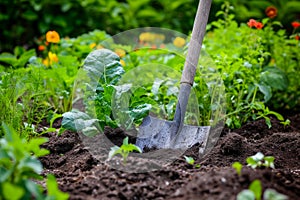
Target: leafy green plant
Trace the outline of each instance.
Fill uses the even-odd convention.
[[[258,167],[266,167],[275,168],[274,163],[274,159],[276,159],[272,156],[265,156],[260,152],[259,152],[254,155],[246,159],[247,165],[254,169]]]
[[[195,167],[196,168],[200,168],[201,167],[199,163],[197,164],[195,164],[195,161],[193,157],[188,156],[184,156],[186,162],[191,165]]]
[[[35,179],[42,180],[40,174],[42,171],[42,165],[37,157],[48,155],[49,151],[45,149],[41,149],[39,146],[47,141],[47,138],[32,138],[28,143],[25,139],[21,139],[15,131],[4,123],[1,123],[5,133],[4,138],[0,138],[0,192],[1,196],[5,199],[11,199],[13,196],[13,199],[32,199],[30,198],[42,199],[47,198],[45,199],[56,198],[67,199],[68,195],[61,192],[57,189],[57,184],[54,177],[49,175],[47,181],[47,186],[49,197],[44,197],[42,187],[36,184],[33,180]]]
[[[237,200],[261,200],[262,194],[264,200],[287,200],[288,198],[288,197],[284,195],[279,193],[273,189],[267,189],[263,192],[261,181],[260,181],[256,179],[250,184],[249,188],[242,191],[237,195]]]
[[[243,167],[243,165],[239,162],[234,162],[232,165],[232,166],[236,171],[239,176],[241,175],[241,171]]]
[[[125,139],[124,137],[123,143],[120,147],[116,146],[111,147],[111,149],[109,153],[108,158],[109,160],[116,155],[119,154],[122,156],[123,160],[123,164],[125,165],[127,161],[128,154],[134,151],[136,151],[140,153],[142,153],[141,149],[137,146],[133,144],[129,143],[128,142],[128,137],[126,137]]]
[[[285,38],[285,31],[281,30],[275,31],[279,23],[275,21],[267,20],[262,20],[265,27],[259,30],[248,27],[246,23],[238,24],[234,19],[234,15],[230,13],[231,9],[230,4],[225,4],[222,11],[217,13],[218,17],[223,15],[224,19],[219,19],[210,24],[210,30],[204,40],[205,49],[214,59],[224,82],[226,90],[226,101],[227,105],[226,124],[231,128],[238,128],[247,121],[264,118],[268,126],[271,127],[270,119],[269,115],[274,115],[280,122],[285,121],[279,113],[272,111],[268,106],[280,104],[283,100],[276,94],[281,94],[290,89],[297,93],[289,84],[289,80],[294,78],[286,71],[291,71],[298,73],[294,68],[298,63],[292,61],[295,59],[297,48],[295,45],[290,45],[288,49],[282,48],[282,42],[295,43],[296,41]],[[288,65],[282,62],[282,57],[277,57],[285,52],[292,65]]]

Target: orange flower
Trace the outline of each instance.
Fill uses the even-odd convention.
[[[58,43],[60,41],[60,37],[59,34],[55,31],[48,31],[46,34],[46,41],[50,43]]]
[[[39,51],[44,51],[45,50],[45,46],[43,45],[39,45],[38,48]]]
[[[277,8],[273,6],[268,6],[265,11],[265,12],[268,17],[272,19],[277,16]]]
[[[256,23],[257,23],[256,20],[252,19],[250,19],[247,23],[247,24],[250,28],[255,27]]]
[[[300,36],[298,35],[296,35],[295,38],[296,40],[300,40]]]
[[[256,28],[258,29],[262,29],[264,25],[260,22],[257,22],[255,25]]]
[[[184,38],[178,37],[176,37],[173,42],[173,44],[177,47],[183,47],[184,46],[186,42]]]
[[[300,27],[300,22],[295,21],[291,23],[294,28],[296,29],[296,28]]]

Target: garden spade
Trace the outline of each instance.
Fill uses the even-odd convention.
[[[205,32],[212,0],[200,0],[197,11],[193,27],[191,40],[188,47],[188,51],[183,70],[180,84],[180,88],[174,117],[173,121],[167,121],[150,116],[150,115],[143,119],[142,123],[139,127],[136,144],[138,146],[143,150],[145,147],[150,148],[157,148],[186,149],[198,143],[201,145],[199,151],[204,151],[208,138],[210,130],[210,126],[198,126],[184,125],[184,119],[191,88],[193,84],[202,44]]]

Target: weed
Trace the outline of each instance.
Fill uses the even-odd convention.
[[[246,159],[247,165],[254,169],[258,167],[269,167],[274,169],[275,168],[274,163],[274,159],[276,159],[272,156],[265,156],[260,152],[259,152],[254,155]]]
[[[140,153],[142,153],[141,149],[137,146],[133,144],[129,143],[128,142],[128,137],[126,137],[125,139],[124,137],[123,143],[120,147],[116,146],[111,147],[111,149],[109,153],[108,158],[109,160],[116,155],[119,154],[122,156],[123,160],[123,164],[126,165],[127,159],[128,156],[130,152],[136,151]]]

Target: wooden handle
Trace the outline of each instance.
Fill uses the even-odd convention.
[[[201,49],[204,36],[206,31],[206,27],[210,10],[212,0],[200,0],[197,11],[194,23],[192,32],[192,36],[189,44],[188,51],[181,79],[181,83],[188,83],[191,85],[193,85],[195,75],[197,67]]]

